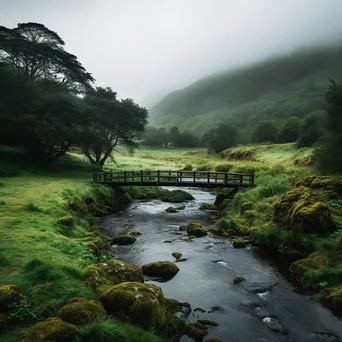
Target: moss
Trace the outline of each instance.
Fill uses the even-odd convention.
[[[245,278],[241,276],[238,276],[234,278],[233,282],[234,284],[238,284],[246,280]]]
[[[247,242],[245,240],[241,239],[236,239],[234,240],[233,241],[233,247],[236,248],[245,248],[247,246]]]
[[[224,342],[220,339],[216,338],[209,338],[204,341],[206,342]]]
[[[187,225],[187,232],[189,236],[201,237],[207,235],[207,232],[199,223],[191,222]]]
[[[91,323],[105,316],[106,314],[105,310],[100,302],[94,300],[90,300],[82,298],[74,298],[69,301],[66,305],[62,307],[57,316],[64,321],[76,325],[83,325]]]
[[[60,218],[59,218],[57,222],[59,223],[57,224],[61,224],[67,226],[72,226],[74,222],[74,220],[72,216],[64,216]]]
[[[202,210],[217,210],[217,207],[216,209],[215,205],[208,203],[203,203],[200,207],[199,209]]]
[[[204,336],[208,334],[208,328],[204,325],[199,324],[201,323],[195,322],[194,323],[190,323],[186,325],[185,332],[189,337],[194,339],[196,342],[199,341],[203,341]]]
[[[155,277],[159,277],[163,279],[164,280],[169,280],[173,278],[179,271],[179,269],[175,263],[167,261],[161,261],[159,262],[152,262],[148,264],[142,266],[143,272],[145,275]]]
[[[216,321],[210,320],[198,320],[198,323],[202,324],[200,325],[209,326],[219,326],[219,325]]]
[[[193,200],[195,198],[190,194],[182,190],[172,190],[174,191],[169,191],[162,193],[160,199],[165,202],[177,203],[181,203],[189,200]]]
[[[178,260],[179,259],[182,257],[182,253],[177,252],[173,252],[175,253],[172,253],[172,256],[176,259]]]
[[[50,318],[45,321],[39,323],[23,331],[23,335],[22,342],[42,342],[46,341],[63,342],[72,342],[75,340],[77,329],[74,325],[64,322],[58,318]]]
[[[2,285],[4,286],[0,286],[0,312],[8,312],[11,305],[20,303],[21,297],[21,293],[20,288],[16,285]]]
[[[244,214],[247,210],[249,210],[253,209],[254,203],[252,202],[246,202],[242,204],[241,203],[240,214]]]
[[[314,252],[311,254],[306,258],[293,262],[290,267],[290,272],[296,277],[301,279],[307,271],[318,270],[321,266],[325,266],[329,264],[329,261],[328,256],[320,252]]]
[[[292,182],[294,184],[298,187],[302,186],[309,187],[313,189],[322,189],[336,193],[341,195],[342,193],[342,180],[336,177],[316,176],[310,176],[299,180],[294,178]]]
[[[164,296],[160,287],[150,284],[143,284],[135,282],[126,282],[111,287],[105,290],[100,296],[100,300],[109,313],[121,318],[125,318],[129,320],[133,323],[141,326],[144,328],[156,328],[164,324],[166,311]]]
[[[121,245],[129,245],[134,243],[135,241],[136,243],[136,238],[134,236],[130,235],[119,235],[121,236],[112,239],[112,243],[114,244]]]
[[[342,286],[337,287],[325,289],[319,294],[315,296],[318,299],[325,305],[330,308],[333,312],[341,316],[342,312]]]
[[[322,197],[317,194],[313,193],[311,189],[306,187],[301,186],[293,188],[284,195],[274,206],[274,221],[278,224],[280,228],[288,230],[297,231],[304,233],[324,233],[332,229],[333,226],[329,209],[328,204]]]
[[[90,265],[85,268],[84,275],[84,280],[95,290],[125,282],[131,281],[144,283],[144,279],[143,272],[141,268],[118,260],[110,260],[103,263],[98,264]]]

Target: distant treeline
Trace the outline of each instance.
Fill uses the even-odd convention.
[[[73,146],[78,148],[95,167],[101,168],[116,146],[120,144],[133,149],[136,145],[136,136],[143,132],[147,121],[148,112],[145,108],[141,107],[131,99],[117,100],[116,93],[110,88],[93,87],[94,78],[85,69],[75,56],[64,50],[65,43],[60,36],[43,25],[38,23],[23,23],[12,29],[0,26],[0,143],[24,146],[28,154],[38,162],[45,163],[52,161],[64,155]]]

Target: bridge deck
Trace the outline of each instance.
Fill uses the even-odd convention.
[[[154,171],[141,170],[137,171],[119,171],[95,173],[93,175],[93,183],[108,184],[115,186],[168,186],[191,187],[229,187],[233,188],[244,187],[250,187],[254,185],[254,174],[233,173],[225,172],[195,171],[168,171],[162,170]]]

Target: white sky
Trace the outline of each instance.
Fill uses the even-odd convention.
[[[96,79],[96,85],[112,87],[120,97],[130,97],[147,106],[162,94],[175,89],[185,87],[197,79],[209,74],[247,64],[267,57],[323,42],[335,41],[342,38],[342,0],[94,0],[0,0],[0,26],[15,27],[17,23],[33,21],[45,24],[48,28],[57,32],[66,41],[66,49],[77,56],[80,61]]]

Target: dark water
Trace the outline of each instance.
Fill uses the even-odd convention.
[[[204,227],[210,226],[205,216],[209,214],[198,209],[202,202],[214,202],[214,196],[207,192],[194,189],[187,189],[196,199],[185,204],[185,210],[174,214],[164,212],[171,205],[158,200],[144,201],[136,201],[122,212],[103,219],[102,224],[109,235],[116,235],[133,231],[140,231],[142,235],[134,245],[117,247],[116,258],[139,266],[152,261],[174,261],[171,252],[182,252],[187,261],[176,263],[181,270],[173,279],[165,283],[152,282],[163,288],[164,296],[191,303],[192,309],[201,308],[207,312],[191,312],[189,320],[210,319],[217,321],[221,326],[209,328],[209,334],[205,337],[216,337],[228,342],[271,341],[296,341],[300,342],[327,341],[342,341],[342,320],[335,316],[328,310],[308,297],[295,292],[294,288],[286,279],[274,262],[256,247],[245,249],[234,249],[225,238],[206,237],[195,239],[191,242],[186,242],[181,239],[187,234],[175,235],[179,227],[190,221],[201,222]],[[237,274],[246,278],[246,282],[234,286],[233,280]],[[193,341],[185,336],[181,341]],[[168,244],[163,241],[173,241]]]

